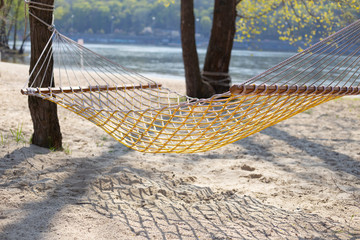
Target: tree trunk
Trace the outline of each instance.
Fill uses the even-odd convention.
[[[13,36],[14,42],[13,40],[13,45],[12,49],[15,50],[16,50],[16,46],[17,34],[17,24],[19,23],[15,22],[14,31]]]
[[[7,35],[6,30],[6,23],[5,18],[1,19],[0,20],[0,47],[3,47],[7,49],[9,48],[8,43]]]
[[[225,92],[229,90],[231,79],[229,75],[228,75],[232,49],[235,32],[236,18],[236,6],[239,0],[215,0],[212,29],[206,56],[202,75],[203,79],[209,83],[214,89],[217,94]]]
[[[201,76],[197,51],[196,47],[195,32],[195,19],[193,9],[193,0],[181,0],[181,36],[183,56],[186,84],[186,92],[188,96],[193,97],[199,98],[210,97],[214,92],[210,85],[202,81]]]
[[[17,36],[18,20],[19,13],[20,7],[20,3],[21,5],[22,1],[18,0],[17,5],[15,11],[14,22],[15,20],[14,24],[14,28],[13,37],[14,40],[13,45],[13,50],[16,50],[16,44]]]
[[[24,45],[26,41],[30,36],[30,34],[28,34],[24,36],[22,42],[22,43],[18,52],[19,54],[23,54],[24,52]]]
[[[57,113],[57,106],[56,104],[37,97],[29,96],[28,103],[33,123],[34,131],[32,138],[32,143],[39,146],[48,148],[61,149],[62,147],[62,138]],[[31,49],[31,53],[30,72],[31,72],[47,43],[52,33],[48,28],[48,27],[33,17],[30,16],[30,27]],[[50,86],[53,68],[53,58],[51,57],[48,70],[40,69],[42,62],[39,63],[35,72],[39,72],[37,79],[31,78],[29,84],[29,85],[34,81],[34,87],[46,87]],[[30,3],[30,11],[35,15],[50,25],[52,24],[52,12],[40,10],[32,8]],[[54,0],[33,0],[31,1],[47,4],[54,4]],[[45,51],[52,51],[51,43]],[[46,76],[42,86],[39,85],[44,76]]]

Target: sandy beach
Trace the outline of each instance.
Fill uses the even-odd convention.
[[[53,151],[28,144],[33,130],[26,97],[21,95],[20,90],[27,82],[28,66],[0,62],[0,239],[193,239],[211,239],[215,240],[240,239],[360,239],[360,98],[343,98],[318,106],[247,138],[216,150],[199,154],[146,154],[133,151],[114,140],[99,128],[74,114],[59,107],[59,116],[63,137],[64,151]],[[184,88],[183,83],[177,82],[175,86],[163,79],[164,83],[179,90]]]

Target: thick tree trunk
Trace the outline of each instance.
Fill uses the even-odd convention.
[[[57,113],[57,105],[51,102],[35,97],[29,96],[28,103],[33,123],[34,131],[32,139],[32,143],[39,146],[48,148],[61,149],[62,147],[62,138]],[[30,16],[30,27],[31,49],[31,53],[30,72],[31,72],[47,43],[52,33],[48,28],[48,27],[36,19]],[[53,67],[53,58],[51,58],[48,70],[44,69],[40,70],[41,63],[39,63],[35,72],[41,71],[36,79],[30,79],[29,85],[35,80],[33,87],[39,87],[50,86]],[[51,25],[52,21],[52,12],[40,10],[34,8],[30,8],[31,12],[47,23]],[[55,0],[31,0],[34,1],[52,5]],[[52,51],[51,43],[47,50],[48,51]],[[40,86],[40,82],[43,78],[45,76],[42,86]]]
[[[209,82],[217,94],[228,91],[230,86],[231,80],[229,75],[228,75],[232,49],[235,32],[236,16],[236,6],[239,0],[215,0],[214,9],[213,21],[210,39],[205,60],[202,76],[204,80]]]
[[[201,98],[206,97],[210,97],[214,92],[210,85],[202,81],[201,76],[197,51],[196,47],[195,32],[195,19],[193,9],[193,0],[181,0],[181,36],[183,56],[186,84],[186,91],[188,96],[193,97]]]

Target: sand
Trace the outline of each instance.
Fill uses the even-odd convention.
[[[65,150],[56,152],[28,144],[33,130],[26,97],[19,92],[27,80],[28,66],[0,62],[0,239],[218,239],[360,239],[360,117],[360,98],[344,98],[324,104],[242,140],[213,151],[197,154],[143,154],[129,149],[114,140],[94,125],[63,109],[58,109]],[[22,134],[17,140],[14,135],[22,129]]]

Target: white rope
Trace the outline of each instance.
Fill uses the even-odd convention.
[[[52,8],[50,9],[38,7],[36,6],[31,6],[30,4],[29,8],[33,8],[34,9],[46,11],[52,12],[55,10]]]
[[[48,11],[52,9],[53,10],[55,6],[50,4],[40,3],[42,2],[36,2],[29,0],[24,0],[25,3],[29,5],[30,8],[36,8],[36,9]],[[42,6],[46,8],[38,7],[38,6]],[[35,5],[39,5],[37,6],[35,6]]]
[[[229,77],[221,79],[213,79],[203,76],[202,77],[203,81],[204,81],[212,85],[222,86],[229,87],[229,86],[231,82],[231,78]]]
[[[228,77],[229,75],[229,73],[225,72],[211,72],[202,70],[204,71],[200,72],[204,75],[213,76],[221,76]]]
[[[220,72],[214,72],[202,71],[201,74],[202,80],[208,83],[213,86],[215,85],[220,86],[229,87],[229,86],[231,82],[231,78],[229,74],[230,73]],[[224,77],[220,79],[213,79],[207,76],[218,77]],[[204,75],[208,75],[206,76]]]
[[[29,10],[29,15],[30,15],[43,24],[48,27],[49,31],[53,31],[55,30],[55,26],[54,24],[50,24],[46,23],[46,22],[35,15],[30,11]]]
[[[46,45],[45,45],[44,49],[39,57],[39,59],[36,63],[32,70],[32,71],[29,76],[28,81],[29,83],[31,77],[34,73],[34,72],[38,66],[41,58],[43,57],[46,51],[44,50],[48,48],[55,33],[55,30],[50,37]],[[34,82],[33,81],[30,87],[32,87],[32,86]],[[44,63],[43,63],[40,69],[43,67]],[[28,85],[26,84],[25,84],[24,88]]]
[[[54,16],[52,19],[52,24],[49,24],[34,14],[30,11],[31,8],[44,11],[53,12],[55,6],[53,5],[42,3],[36,2],[29,0],[24,0],[25,4],[27,4],[29,8],[29,9],[28,13],[34,18],[46,26],[47,26],[50,31],[54,31],[55,26],[54,25]],[[25,7],[25,11],[26,13],[26,9]],[[36,6],[37,5],[39,6]],[[25,16],[26,18],[26,15]]]

